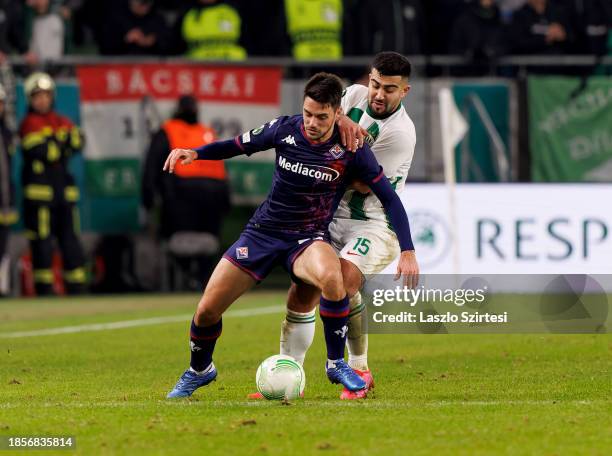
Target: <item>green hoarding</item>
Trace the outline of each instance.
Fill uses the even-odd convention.
[[[579,78],[563,77],[531,77],[528,82],[529,122],[530,148],[532,160],[532,180],[538,182],[593,182],[612,181],[612,77],[592,77],[585,81]]]

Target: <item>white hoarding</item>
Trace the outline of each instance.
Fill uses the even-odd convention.
[[[445,185],[409,184],[401,196],[409,216],[418,259],[422,273],[498,274],[612,274],[612,185],[594,184],[567,185],[531,184],[471,184],[457,185],[453,197]],[[449,202],[454,199],[454,214]],[[395,271],[395,263],[387,271]]]

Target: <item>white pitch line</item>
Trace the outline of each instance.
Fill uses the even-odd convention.
[[[57,335],[74,333],[98,331],[110,330],[154,325],[169,323],[190,321],[194,314],[184,314],[171,316],[132,320],[119,321],[106,323],[77,325],[29,331],[24,331],[0,333],[0,338],[21,338],[39,336]],[[277,305],[251,309],[243,309],[228,312],[224,317],[235,317],[237,318],[276,313],[285,309],[285,307]]]

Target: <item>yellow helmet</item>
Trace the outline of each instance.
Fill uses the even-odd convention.
[[[27,98],[30,99],[32,95],[36,92],[41,91],[48,91],[54,94],[55,88],[55,84],[51,76],[46,73],[40,72],[35,72],[26,79],[24,83],[24,87],[25,93]]]

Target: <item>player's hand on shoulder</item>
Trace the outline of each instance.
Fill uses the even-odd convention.
[[[193,150],[189,149],[173,149],[168,156],[165,162],[163,169],[165,171],[167,171],[172,174],[177,163],[180,159],[182,164],[187,165],[193,162],[197,157],[197,152]]]
[[[345,115],[339,115],[336,124],[340,135],[343,146],[353,153],[357,151],[357,149],[363,146],[364,140],[368,133],[368,132]]]
[[[415,250],[407,250],[401,252],[399,259],[395,280],[396,280],[402,277],[404,286],[415,288],[418,286],[419,278],[419,267],[416,258]]]

